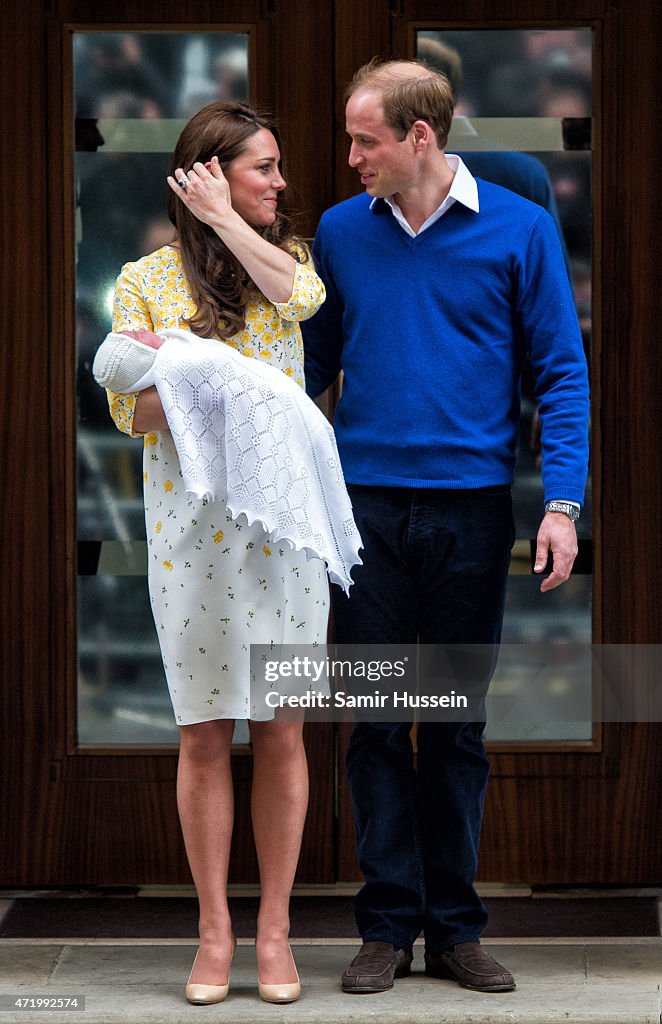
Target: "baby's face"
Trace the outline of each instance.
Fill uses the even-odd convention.
[[[136,340],[149,347],[156,349],[160,348],[164,341],[161,337],[148,330],[143,328],[135,331],[129,330],[123,330],[121,333]]]

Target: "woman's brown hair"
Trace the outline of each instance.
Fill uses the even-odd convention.
[[[189,321],[191,331],[201,337],[218,336],[226,340],[245,327],[245,308],[253,285],[240,262],[228,249],[213,229],[196,218],[173,192],[169,194],[168,215],[177,231],[185,274],[190,287],[196,311]],[[262,129],[272,132],[282,156],[282,148],[278,132],[271,119],[241,102],[214,102],[204,107],[189,121],[179,137],[173,156],[171,174],[177,168],[190,169],[197,160],[205,164],[216,154],[223,170],[244,151],[251,136]],[[259,229],[261,235],[269,242],[292,253],[295,259],[305,259],[304,248],[300,242],[292,246],[291,219],[287,212],[278,210],[273,224]]]

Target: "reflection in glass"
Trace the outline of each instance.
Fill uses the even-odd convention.
[[[416,56],[448,75],[458,100],[447,151],[460,154],[474,175],[512,189],[544,207],[556,222],[574,292],[587,358],[590,366],[591,314],[591,176],[592,34],[588,28],[532,30],[427,30],[416,33]],[[503,637],[505,643],[591,641],[591,575],[577,575],[555,592],[539,595],[539,578],[511,574]],[[530,367],[524,366],[520,440],[513,493],[519,549],[536,536],[542,513],[542,493],[539,426]],[[589,739],[592,725],[588,720],[572,727],[538,723],[524,735],[518,725],[509,734],[503,725],[498,736],[488,730],[491,739]],[[577,533],[582,540],[591,540],[591,492],[590,481]],[[590,687],[590,666],[574,672],[568,686]],[[526,700],[526,673],[506,683],[515,687],[522,700]],[[494,682],[495,692],[506,684],[498,670]],[[523,570],[514,558],[515,572],[531,572],[530,566]]]
[[[79,742],[84,743],[178,743],[178,733],[169,704],[159,649],[155,641],[153,621],[144,577],[96,575],[79,577],[78,599],[79,617]]]
[[[485,736],[490,740],[588,740],[592,734],[592,720],[587,702],[591,673],[591,649],[588,641],[591,635],[591,575],[573,575],[563,587],[541,596],[538,592],[540,581],[532,576],[510,576],[502,640],[505,645],[521,645],[525,655],[530,645],[545,645],[545,650],[553,652],[558,647],[558,671],[551,673],[549,691],[546,695],[549,714],[540,714],[541,703],[538,694],[535,706],[536,712],[524,726],[522,722],[527,707],[527,683],[531,682],[527,664],[513,665],[516,646],[509,647],[509,657],[499,662],[489,692],[494,698],[508,695],[516,704],[518,723],[509,727],[508,721],[490,722],[488,696],[488,719]],[[588,707],[584,721],[571,722],[555,713],[556,701],[579,708]]]
[[[457,96],[457,115],[488,117],[567,117],[590,116],[592,101],[592,35],[589,28],[561,28],[557,29],[485,30],[443,30],[421,31],[417,33],[417,56],[442,70],[449,76]]]
[[[167,691],[148,596],[144,565],[145,532],[142,493],[142,442],[119,433],[109,417],[106,398],[90,374],[94,353],[110,326],[113,289],[120,267],[172,241],[174,231],[165,214],[171,151],[184,123],[200,108],[213,100],[249,99],[249,34],[240,32],[107,32],[76,32],[73,37],[75,144],[74,175],[75,182],[78,506],[79,570],[79,741],[86,743],[177,743],[178,737]],[[238,742],[247,740],[243,724],[234,736]]]
[[[76,118],[159,118],[180,117],[187,120],[203,106],[213,100],[248,99],[248,34],[238,32],[208,32],[202,33],[101,31],[74,34],[74,71]]]

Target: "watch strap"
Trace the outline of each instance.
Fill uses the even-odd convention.
[[[565,514],[574,522],[578,521],[580,514],[580,507],[572,502],[567,502],[559,500],[553,500],[545,503],[545,512],[556,512]]]

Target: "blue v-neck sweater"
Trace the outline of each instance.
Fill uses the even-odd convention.
[[[512,482],[519,425],[519,382],[524,355],[530,354],[542,427],[544,500],[563,499],[582,502],[587,471],[588,403],[587,368],[573,299],[554,222],[543,209],[504,188],[478,179],[479,213],[456,201],[444,216],[413,239],[406,234],[382,200],[371,206],[365,193],[328,210],[321,219],[313,249],[317,269],[327,288],[327,299],[317,314],[303,325],[308,393],[316,397],[344,370],[343,387],[334,422],[345,477],[352,484],[468,489]]]

